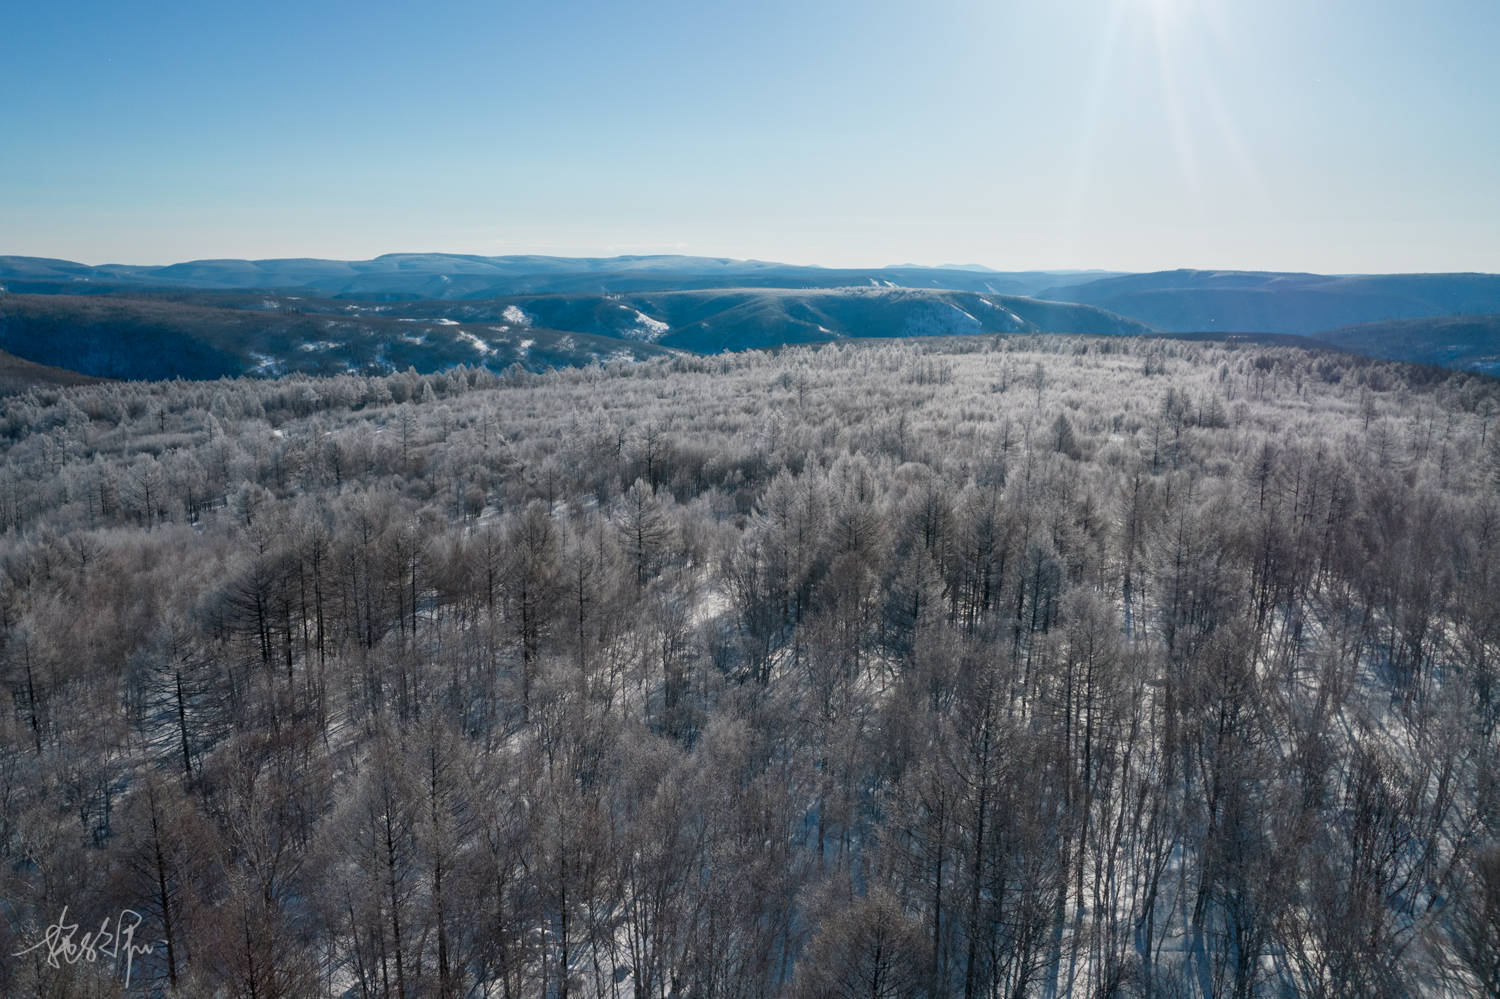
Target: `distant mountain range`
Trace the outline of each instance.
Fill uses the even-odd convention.
[[[707,353],[859,338],[1012,333],[1283,335],[1377,357],[1500,373],[1500,276],[1487,274],[1323,275],[1288,273],[1186,270],[1138,274],[1067,271],[997,272],[975,265],[835,269],[759,261],[666,255],[583,258],[394,253],[366,261],[303,259],[198,261],[164,266],[88,265],[44,258],[0,256],[0,347],[21,358],[101,377],[138,378],[388,371],[409,366],[428,372],[462,363],[532,368],[659,355],[673,351]]]
[[[738,287],[831,288],[854,286],[930,288],[1027,295],[1078,277],[1078,272],[1044,271],[1002,273],[984,269],[908,265],[861,269],[828,268],[749,260],[665,255],[571,258],[530,255],[494,256],[431,253],[384,255],[364,262],[313,259],[205,260],[161,266],[107,265],[92,266],[45,258],[0,256],[0,282],[14,292],[81,293],[91,284],[106,292],[148,288],[261,289],[378,300],[408,298],[455,299],[550,293],[589,294]],[[1089,272],[1098,277],[1112,272]]]

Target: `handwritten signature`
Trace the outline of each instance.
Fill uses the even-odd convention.
[[[55,969],[66,963],[71,965],[81,961],[93,963],[103,956],[124,970],[124,986],[128,988],[135,955],[152,953],[152,945],[134,945],[134,933],[144,919],[139,913],[128,909],[122,910],[111,931],[111,918],[106,917],[95,932],[87,932],[75,940],[79,925],[66,923],[68,909],[65,905],[58,920],[46,929],[41,940],[12,956],[18,957],[43,949],[48,965]]]

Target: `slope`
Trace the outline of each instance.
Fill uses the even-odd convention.
[[[91,384],[100,380],[68,369],[34,363],[0,349],[0,395],[18,394],[34,387],[59,387]]]
[[[1317,339],[1362,354],[1389,360],[1412,361],[1500,376],[1500,314],[1487,314],[1399,320],[1354,325],[1318,333]]]
[[[333,313],[446,320],[469,323],[530,323],[536,326],[653,342],[702,353],[844,339],[985,333],[1073,332],[1109,335],[1137,335],[1152,332],[1148,326],[1090,307],[1005,296],[964,292],[868,287],[806,290],[741,288],[603,295],[514,296],[487,300],[352,303],[339,300],[301,300],[296,307]],[[243,299],[243,303],[256,309],[275,299]]]
[[[425,373],[465,364],[501,370],[515,363],[533,369],[621,359],[637,359],[669,353],[659,346],[581,333],[496,324],[465,325],[449,320],[396,319],[367,315],[325,315],[283,309],[257,311],[212,307],[168,300],[95,296],[45,296],[9,295],[0,298],[0,348],[40,364],[65,365],[89,375],[129,379],[210,378],[248,374],[272,375],[287,374],[383,373],[410,367]]]
[[[1472,313],[1500,312],[1500,276],[1481,274],[1417,274],[1337,276],[1263,272],[1179,270],[1060,285],[1042,291],[1040,298],[1091,304],[1173,332],[1225,330],[1305,334],[1366,322]]]

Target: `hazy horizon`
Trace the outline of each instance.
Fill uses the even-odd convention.
[[[327,260],[345,262],[361,262],[388,256],[424,256],[547,257],[564,260],[630,257],[676,256],[840,270],[862,270],[912,268],[935,269],[962,269],[976,272],[993,271],[999,274],[1028,272],[1092,274],[1140,274],[1181,270],[1211,272],[1280,273],[1303,273],[1334,277],[1400,274],[1491,274],[1499,272],[1473,268],[1433,269],[1394,271],[1339,271],[1281,267],[1223,266],[1187,263],[1144,269],[1096,266],[1053,266],[997,267],[977,261],[956,262],[952,261],[928,262],[909,260],[881,263],[835,263],[762,257],[731,253],[620,249],[607,252],[562,253],[536,250],[518,250],[496,253],[462,250],[387,250],[361,256],[331,256],[307,253],[285,253],[248,257],[222,254],[173,260],[83,259],[45,254],[9,252],[0,247],[0,256],[63,260],[92,267],[120,266],[137,267],[156,267],[230,260],[261,261],[288,260]]]

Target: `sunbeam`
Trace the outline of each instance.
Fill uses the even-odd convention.
[[[1122,31],[1132,0],[1116,0],[1110,6],[1109,15],[1097,56],[1093,61],[1093,71],[1086,104],[1073,131],[1072,159],[1067,184],[1057,220],[1057,243],[1064,259],[1073,257],[1080,248],[1092,171],[1096,165],[1098,152],[1096,145],[1099,124],[1106,98],[1113,86],[1112,80],[1116,67]]]
[[[1201,192],[1196,153],[1190,127],[1186,119],[1177,71],[1177,41],[1178,19],[1183,16],[1183,0],[1148,0],[1152,13],[1152,34],[1155,46],[1157,72],[1174,146],[1178,169],[1195,201]]]

